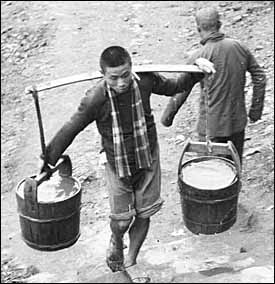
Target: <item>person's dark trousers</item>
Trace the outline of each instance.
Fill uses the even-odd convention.
[[[214,137],[210,139],[212,142],[221,143],[227,143],[227,141],[231,141],[234,145],[238,153],[240,160],[242,166],[242,160],[243,150],[244,144],[245,130],[242,131],[237,133],[232,134],[231,136],[225,137]],[[199,135],[199,140],[201,141],[205,141],[205,137]],[[226,156],[227,159],[233,160],[231,156]]]

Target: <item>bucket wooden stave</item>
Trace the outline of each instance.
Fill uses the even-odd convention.
[[[16,197],[22,238],[26,244],[35,249],[49,251],[62,249],[70,246],[76,242],[80,235],[80,229],[79,231],[80,221],[81,191],[80,181],[73,177],[62,177],[65,178],[69,178],[73,180],[77,186],[77,191],[71,196],[63,200],[55,202],[38,202],[37,198],[28,203],[24,196],[19,194],[19,189],[25,181],[25,179],[20,181],[16,189]],[[34,178],[35,176],[30,177]]]

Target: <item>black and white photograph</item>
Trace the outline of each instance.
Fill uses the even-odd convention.
[[[1,1],[1,283],[274,283],[274,1]]]

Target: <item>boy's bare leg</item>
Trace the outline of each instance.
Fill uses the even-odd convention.
[[[132,266],[136,264],[136,259],[140,249],[147,235],[149,228],[150,222],[150,218],[140,218],[136,217],[135,220],[131,226],[129,232],[129,249],[128,254],[125,259],[125,263],[124,264],[125,268]]]
[[[111,221],[110,225],[112,233],[108,250],[107,251],[107,255],[106,260],[107,264],[109,267],[113,272],[120,271],[124,270],[124,264],[123,243],[123,238],[124,234],[128,229],[131,222],[131,220],[120,221],[111,219]]]

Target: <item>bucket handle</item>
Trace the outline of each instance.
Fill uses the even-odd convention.
[[[190,144],[191,140],[192,139],[188,138],[183,147],[183,150],[179,161],[178,170],[178,175],[179,177],[181,173],[182,163],[183,157],[186,151],[187,153],[188,149],[188,148]]]
[[[235,167],[236,165],[237,173],[240,180],[241,178],[241,165],[240,158],[235,146],[234,145],[231,141],[227,141],[228,147],[231,153],[231,155],[235,163]]]
[[[28,211],[34,211],[38,212],[37,207],[37,181],[34,179],[30,177],[28,177],[25,179],[24,186],[24,193],[25,207],[26,207]]]
[[[235,164],[237,172],[237,176],[241,179],[241,165],[239,156],[237,151],[234,145],[231,141],[227,141],[227,143],[218,143],[210,142],[211,144],[211,152],[209,152],[209,145],[205,142],[192,142],[190,138],[188,138],[185,144],[184,144],[182,153],[179,161],[178,170],[178,177],[181,174],[182,162],[184,155],[187,152],[194,152],[201,153],[207,155],[209,155],[209,153],[214,154],[218,154],[216,153],[222,154],[231,155]]]

